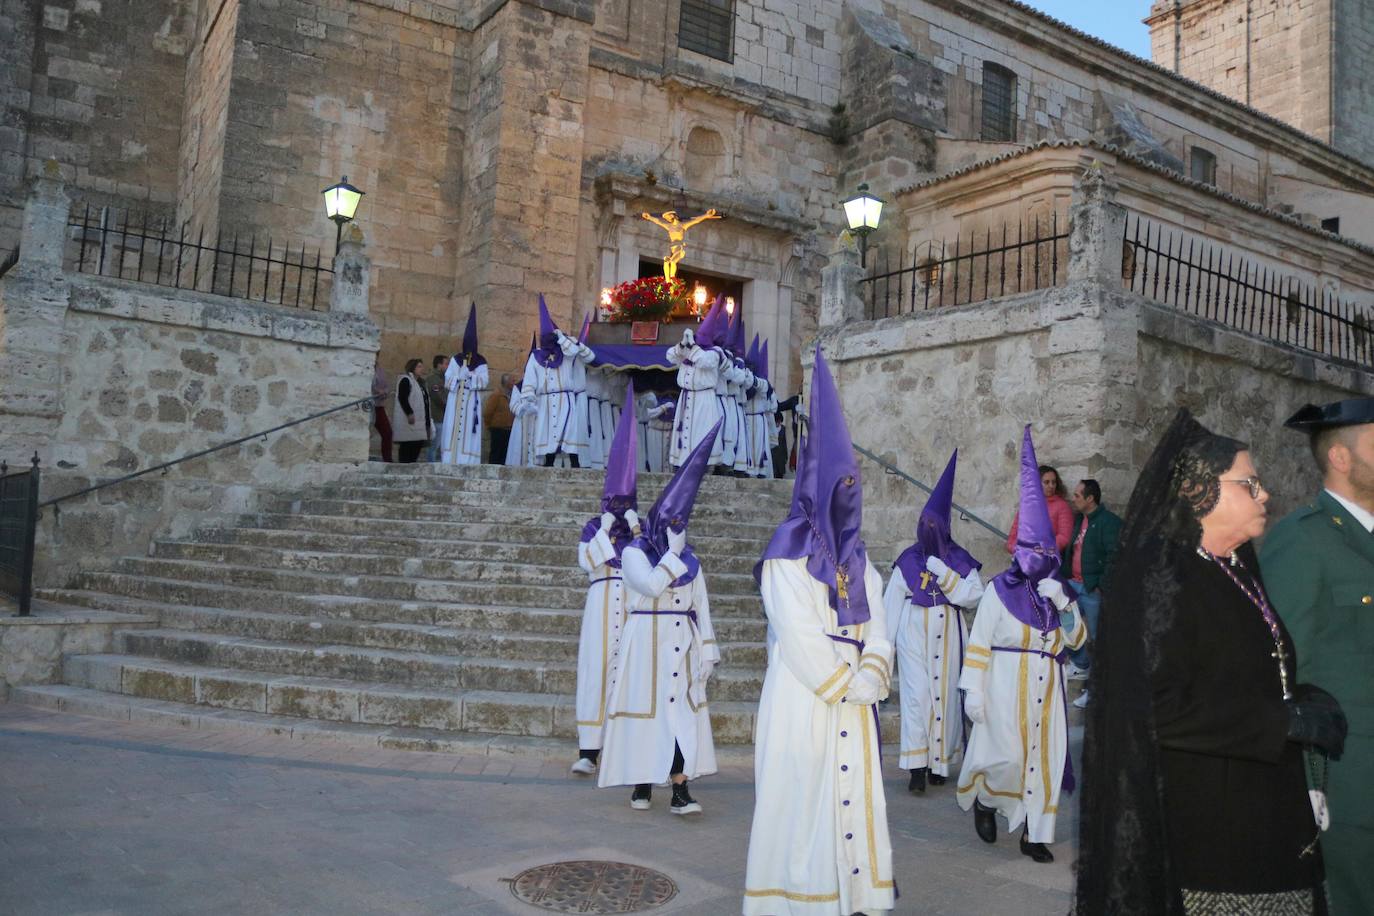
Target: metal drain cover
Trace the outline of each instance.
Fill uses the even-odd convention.
[[[670,901],[677,893],[677,886],[668,876],[655,870],[621,862],[583,860],[547,864],[528,869],[511,880],[511,891],[517,899],[548,911],[563,913],[603,914],[639,912],[656,908]]]

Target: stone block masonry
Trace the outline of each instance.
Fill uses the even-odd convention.
[[[43,500],[146,468],[368,396],[379,333],[366,312],[367,261],[358,237],[345,242],[335,263],[343,278],[334,284],[333,311],[311,312],[62,270],[67,197],[59,179],[39,179],[27,210],[21,261],[0,283],[0,456],[15,466],[37,451],[43,465]],[[44,512],[36,582],[61,581],[73,568],[140,547],[158,530],[185,530],[207,515],[252,509],[261,488],[319,479],[368,458],[368,413],[354,408],[60,505],[61,512]]]

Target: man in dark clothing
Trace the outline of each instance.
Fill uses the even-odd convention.
[[[430,376],[427,387],[434,428],[437,432],[442,426],[447,403],[447,391],[443,383],[450,359],[449,355],[434,355],[432,362],[433,372]],[[429,446],[427,460],[431,463],[437,463],[440,459],[440,451],[439,436],[435,434]]]
[[[1098,626],[1102,596],[1101,585],[1107,578],[1114,560],[1122,522],[1119,517],[1101,505],[1101,486],[1094,478],[1080,481],[1069,500],[1075,510],[1074,537],[1065,557],[1073,583],[1079,594],[1078,602],[1090,640],[1071,654],[1071,662],[1066,673],[1070,679],[1084,679],[1091,660],[1090,647]],[[1088,704],[1088,693],[1084,692],[1073,704],[1082,709]]]

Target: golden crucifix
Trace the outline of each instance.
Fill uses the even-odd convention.
[[[663,213],[660,219],[647,212],[642,213],[642,218],[651,222],[668,232],[670,247],[669,255],[663,259],[663,275],[668,282],[675,278],[678,264],[686,255],[685,237],[686,231],[703,221],[722,218],[713,207],[704,214],[684,222],[679,221],[676,212],[671,210]]]

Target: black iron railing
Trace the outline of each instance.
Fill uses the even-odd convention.
[[[4,462],[0,462],[0,593],[8,596],[18,604],[18,616],[29,616],[32,590],[32,579],[40,477],[38,457],[35,453],[30,469],[11,473]]]
[[[1329,290],[1247,258],[1213,243],[1134,215],[1126,220],[1122,253],[1122,280],[1125,287],[1156,301],[1225,325],[1326,356],[1368,365],[1374,358],[1374,306],[1343,300]]]
[[[160,464],[116,478],[98,483],[75,491],[45,500],[38,504],[38,508],[53,507],[55,513],[60,512],[58,504],[153,473],[166,470],[174,466],[257,439],[264,439],[270,434],[342,411],[354,408],[370,409],[374,399],[369,396],[261,431],[218,444]]]
[[[176,229],[167,218],[158,218],[124,209],[86,207],[69,221],[74,240],[69,258],[71,268],[84,273],[138,281],[285,306],[321,310],[327,307],[329,282],[333,272],[318,248],[313,252],[288,244],[279,246],[270,238],[260,245],[255,236],[206,239],[203,228],[188,238],[185,228]]]
[[[874,272],[860,281],[866,316],[870,320],[934,308],[967,304],[1061,284],[1067,271],[1069,224],[1054,213],[1047,219],[1036,219],[1028,226],[1021,222],[1013,229],[1006,224],[955,238],[952,246],[944,242],[926,244],[917,249],[908,264],[905,250],[898,251],[899,262],[894,270],[886,251],[875,260]]]

